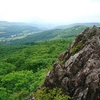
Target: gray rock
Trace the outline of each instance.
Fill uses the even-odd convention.
[[[71,96],[73,100],[100,100],[100,27],[93,26],[93,28],[92,29],[88,28],[84,30],[81,34],[80,33],[66,51],[61,54],[60,55],[57,59],[57,60],[54,64],[53,68],[49,73],[46,78],[44,83],[43,86],[45,86],[49,88],[52,88],[60,85],[62,89],[64,94],[67,94]],[[72,48],[74,48],[78,43],[82,43],[83,45],[81,49],[80,47],[80,51],[79,49],[73,56],[71,53]],[[59,61],[62,62],[64,63],[59,63]]]

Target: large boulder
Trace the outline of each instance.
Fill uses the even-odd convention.
[[[92,29],[88,28],[86,29],[76,37],[76,38],[66,51],[59,55],[59,56],[53,66],[53,68],[47,75],[44,83],[43,86],[45,86],[49,88],[57,87],[58,86],[62,88],[64,94],[70,95],[71,96],[73,100],[100,100],[100,27],[93,26],[93,28]]]

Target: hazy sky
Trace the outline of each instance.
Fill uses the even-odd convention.
[[[67,24],[81,22],[100,22],[100,0],[0,0],[0,20],[3,20],[13,22],[35,22],[52,23],[56,23]]]

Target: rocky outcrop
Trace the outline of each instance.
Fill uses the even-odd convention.
[[[64,94],[67,94],[71,96],[72,98],[72,100],[100,100],[100,27],[93,26],[93,28],[92,29],[88,28],[84,30],[81,34],[79,34],[73,42],[66,51],[61,54],[60,55],[57,59],[53,66],[53,68],[47,75],[44,83],[43,86],[45,86],[49,88],[57,87],[58,86],[62,88]]]

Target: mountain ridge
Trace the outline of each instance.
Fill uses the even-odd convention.
[[[75,36],[86,28],[86,26],[74,26],[74,27],[66,29],[56,29],[44,31],[42,32],[36,33],[32,35],[30,35],[22,39],[18,40],[10,41],[12,43],[18,43],[33,42],[40,42],[54,40],[59,39],[74,38]]]
[[[62,25],[55,28],[59,29],[63,29],[72,27],[81,25],[89,27],[92,27],[93,25],[100,26],[100,23],[96,22],[92,22],[90,23],[77,23],[66,25]]]

